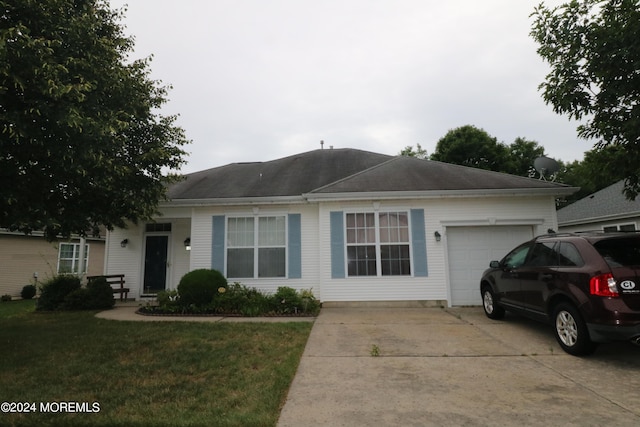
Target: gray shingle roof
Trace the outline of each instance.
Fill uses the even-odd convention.
[[[383,163],[337,182],[316,190],[312,193],[333,193],[371,191],[376,192],[399,191],[449,191],[458,190],[547,189],[570,188],[561,184],[496,172],[435,161],[420,160],[412,157],[398,156]]]
[[[236,163],[186,175],[186,179],[171,186],[168,195],[171,200],[186,200],[294,196],[301,196],[309,193],[320,194],[363,192],[475,190],[511,190],[542,189],[566,191],[571,188],[566,185],[450,164],[401,156],[396,157],[354,149],[327,149],[312,151],[271,161],[251,163]]]
[[[602,218],[627,214],[630,216],[636,215],[640,215],[640,197],[633,201],[627,200],[622,192],[624,187],[624,179],[601,190],[579,200],[557,211],[558,222],[561,224],[578,221],[593,221]]]
[[[168,195],[170,199],[203,199],[290,196],[299,196],[315,189],[372,167],[392,158],[391,156],[353,149],[327,149],[325,150],[316,150],[266,162],[236,163],[186,175],[186,179],[170,187]]]

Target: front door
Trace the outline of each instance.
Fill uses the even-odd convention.
[[[146,237],[143,291],[144,294],[153,294],[166,289],[167,269],[168,241],[169,236],[165,235],[148,235]]]

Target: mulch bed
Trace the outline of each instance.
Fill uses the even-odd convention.
[[[239,313],[210,312],[198,313],[192,313],[187,311],[179,313],[162,311],[157,307],[142,307],[136,310],[136,314],[147,316],[179,317],[315,317],[315,315],[308,313],[268,313],[255,316],[246,316]]]

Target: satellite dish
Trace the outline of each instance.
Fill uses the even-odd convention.
[[[546,181],[548,177],[550,181],[555,181],[556,175],[560,168],[560,165],[554,159],[542,156],[535,159],[534,163],[534,167],[536,171],[540,174],[540,180],[544,180]]]

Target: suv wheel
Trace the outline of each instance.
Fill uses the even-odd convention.
[[[494,294],[489,286],[482,287],[482,293],[483,305],[484,311],[487,317],[493,319],[502,319],[505,314],[505,310],[501,307],[496,304]]]
[[[595,350],[598,344],[591,342],[586,325],[578,311],[575,307],[567,303],[561,303],[555,308],[553,317],[555,328],[555,335],[558,342],[564,351],[573,355],[585,355],[592,354]]]

